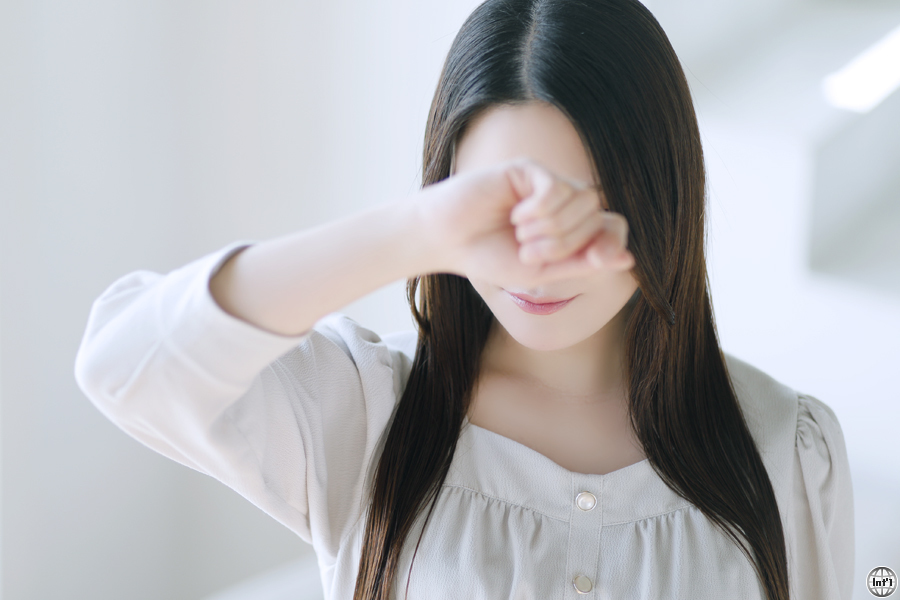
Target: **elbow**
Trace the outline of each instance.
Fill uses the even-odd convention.
[[[75,357],[74,368],[75,381],[83,393],[98,406],[114,404],[136,372],[144,366],[146,357],[155,347],[158,342],[154,337],[155,332],[151,319],[146,318],[152,307],[147,303],[153,300],[147,293],[147,288],[138,285],[140,272],[123,278],[112,285],[94,303],[88,318],[87,326]]]
[[[99,408],[103,406],[112,406],[115,396],[113,391],[115,387],[110,376],[110,365],[106,365],[97,352],[93,350],[86,339],[80,347],[76,355],[74,367],[74,374],[75,380],[82,393],[90,399]]]
[[[123,403],[123,396],[137,374],[142,371],[144,361],[135,362],[136,349],[130,352],[128,348],[117,349],[112,346],[105,346],[87,337],[77,352],[74,367],[74,375],[77,385],[88,399],[111,419]]]

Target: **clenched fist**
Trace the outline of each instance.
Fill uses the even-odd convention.
[[[490,281],[498,285],[534,287],[557,280],[590,276],[600,269],[625,270],[634,267],[634,256],[626,249],[628,226],[624,217],[605,208],[602,192],[582,182],[571,181],[555,174],[532,159],[520,158],[491,168],[454,175],[440,182],[426,187],[410,200],[416,203],[417,217],[425,235],[438,247],[442,271]]]

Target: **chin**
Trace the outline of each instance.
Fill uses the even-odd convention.
[[[536,351],[553,351],[570,347],[583,341],[598,331],[601,327],[587,326],[588,320],[573,313],[565,315],[566,308],[552,315],[537,316],[528,314],[513,306],[511,307],[490,307],[494,313],[499,325],[517,342],[523,346]]]
[[[571,302],[552,314],[534,314],[527,312],[514,302],[503,288],[486,282],[470,279],[470,282],[488,306],[500,326],[517,342],[523,346],[536,351],[551,351],[565,349],[592,337],[609,324],[621,310],[638,286],[615,285],[607,281],[591,290],[565,290],[574,296]],[[562,293],[557,297],[566,297]]]

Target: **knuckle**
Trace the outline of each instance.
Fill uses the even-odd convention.
[[[557,241],[552,239],[541,239],[535,243],[534,248],[536,254],[544,258],[552,258],[557,251]]]
[[[606,227],[606,221],[604,217],[604,213],[596,212],[598,213],[593,213],[587,218],[587,223],[593,234],[603,231]]]
[[[516,228],[516,239],[521,242],[526,241],[540,234],[539,223],[529,222],[528,223],[521,225]]]
[[[556,258],[566,254],[569,250],[569,240],[562,238],[555,238],[548,243],[547,252],[549,257]]]
[[[562,233],[565,229],[563,224],[562,219],[559,215],[553,215],[545,218],[545,231],[552,235],[557,235]]]
[[[535,203],[533,210],[533,214],[538,218],[545,218],[549,216],[549,199],[546,194]]]

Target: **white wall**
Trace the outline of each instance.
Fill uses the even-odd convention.
[[[236,239],[266,239],[414,192],[419,187],[424,121],[444,55],[460,24],[478,2],[396,1],[330,3],[9,0],[0,6],[0,589],[4,599],[194,599],[309,552],[297,538],[215,480],[190,471],[142,447],[103,419],[77,389],[71,372],[91,301],[117,277],[137,268],[165,272]],[[784,127],[810,102],[808,88],[790,88],[791,70],[780,72],[764,56],[780,54],[768,42],[776,33],[817,57],[821,37],[817,2],[655,0],[651,3],[689,70],[697,96],[710,173],[711,264],[713,297],[725,350],[745,358],[786,383],[821,398],[840,416],[854,470],[858,529],[858,573],[883,563],[900,568],[898,518],[884,509],[900,500],[900,447],[894,434],[900,403],[890,376],[900,362],[900,296],[808,267],[809,215],[813,204],[818,121]],[[380,333],[411,327],[401,281],[378,291],[344,310]],[[820,36],[795,28],[807,22]]]
[[[900,138],[889,124],[900,118],[900,93],[896,92],[868,115],[849,114],[826,105],[819,82],[900,23],[900,6],[887,3],[786,3],[766,34],[736,38],[738,47],[707,54],[733,58],[716,61],[697,54],[696,63],[686,62],[701,125],[709,179],[709,263],[714,305],[723,348],[798,390],[815,396],[833,408],[844,431],[853,478],[857,536],[854,599],[871,597],[865,587],[866,573],[878,566],[900,567],[900,513],[900,445],[895,430],[900,417],[900,394],[895,383],[900,357],[900,245],[900,186],[895,171],[878,165],[900,164]],[[670,0],[659,16],[663,26],[688,40],[691,23],[676,17],[677,0]],[[840,212],[839,226],[813,228],[816,214]],[[836,146],[843,149],[842,160],[829,160]],[[854,151],[847,151],[846,138],[855,141]]]
[[[73,360],[92,300],[116,278],[139,267],[164,272],[238,238],[263,239],[310,226],[360,208],[413,192],[418,186],[422,125],[444,53],[470,6],[394,4],[385,8],[372,3],[116,2],[89,0],[79,3],[10,1],[0,7],[2,55],[2,218],[0,222],[2,365],[2,589],[4,598],[193,599],[308,551],[305,544],[224,486],[156,455],[110,425],[82,395],[73,381]],[[378,329],[410,326],[400,286],[373,295],[381,306],[359,305],[347,310]],[[428,28],[402,24],[410,20],[432,23]]]

